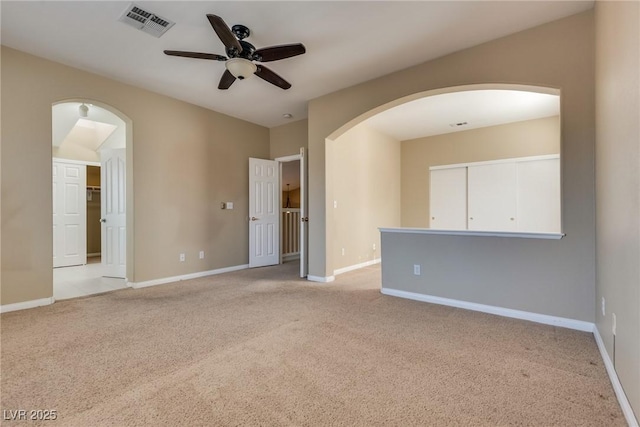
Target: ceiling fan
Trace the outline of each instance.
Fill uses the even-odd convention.
[[[214,30],[226,48],[227,57],[218,54],[167,50],[163,51],[166,55],[211,60],[224,61],[226,69],[219,82],[218,89],[225,90],[229,88],[236,79],[242,80],[254,74],[266,81],[285,90],[290,88],[291,84],[274,72],[263,65],[254,62],[271,62],[303,54],[307,51],[302,43],[280,45],[257,49],[251,44],[244,40],[250,35],[250,29],[243,25],[235,25],[230,29],[221,17],[210,14],[206,15]]]

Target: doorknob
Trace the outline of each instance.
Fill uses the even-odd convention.
[[[102,223],[106,223],[106,219],[105,218],[101,218],[99,221]]]
[[[256,221],[260,218],[253,217],[251,217],[251,221]]]
[[[302,219],[301,217],[301,222],[308,222],[308,217],[303,217]]]

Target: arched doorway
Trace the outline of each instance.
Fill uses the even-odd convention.
[[[552,88],[509,84],[479,84],[444,88],[413,94],[377,107],[352,119],[331,133],[325,140],[326,164],[326,262],[329,275],[320,281],[331,281],[334,275],[378,262],[381,256],[378,227],[434,228],[429,221],[430,167],[467,163],[546,155],[560,157],[560,91]],[[469,150],[469,144],[461,144],[451,153],[440,153],[437,161],[419,160],[417,148],[410,153],[405,142],[455,132],[473,132],[509,124],[548,118],[551,138],[538,146],[514,144],[512,149],[504,149],[505,144],[496,144],[485,153]],[[495,105],[501,106],[504,96],[493,103],[485,101],[486,111],[476,115],[464,103],[452,104],[452,99],[471,99],[465,95],[479,93],[515,94],[513,104],[501,109],[495,108],[503,117],[496,116],[483,122]],[[444,122],[437,125],[443,129],[400,136],[388,130],[394,126],[407,128],[413,124],[399,119],[403,115],[411,115],[407,107],[426,108],[422,100],[442,102],[421,114],[417,114],[410,120],[427,122],[434,117]],[[539,99],[550,102],[551,108],[532,111],[522,115],[513,114],[518,104],[535,106]],[[559,232],[560,216],[560,181],[558,168],[554,200],[558,202],[556,218]],[[520,219],[515,215],[507,215],[510,226]],[[392,118],[385,124],[375,119],[384,115]],[[439,114],[446,109],[458,114]],[[401,111],[394,118],[392,111]],[[373,150],[368,143],[377,146]],[[410,162],[411,168],[404,167]],[[469,217],[464,213],[463,220]]]
[[[132,147],[131,119],[112,106],[91,99],[70,99],[52,104],[53,237],[54,299],[62,299],[93,294],[127,287],[127,278],[132,278],[133,268],[133,198],[131,181]]]

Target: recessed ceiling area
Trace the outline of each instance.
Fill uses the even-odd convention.
[[[52,106],[52,140],[53,156],[77,160],[96,161],[100,160],[99,150],[106,149],[124,148],[126,144],[126,127],[124,121],[110,111],[93,104],[85,104],[88,108],[87,117],[82,117],[79,108],[84,103],[76,102],[63,102]]]
[[[388,1],[368,2],[355,1],[333,2],[316,1],[282,2],[185,1],[135,2],[141,6],[176,24],[158,39],[117,20],[130,3],[100,1],[50,2],[1,1],[1,36],[3,45],[268,127],[289,123],[282,113],[290,113],[297,119],[307,118],[307,105],[312,99],[488,41],[593,8],[593,1],[425,1],[403,2]],[[252,30],[247,40],[258,48],[289,43],[304,43],[307,54],[269,63],[269,67],[293,85],[286,91],[254,78],[235,83],[228,91],[217,90],[218,81],[225,67],[223,62],[170,57],[163,50],[183,50],[221,54],[225,53],[224,47],[207,20],[206,14],[217,14],[229,25],[244,24]]]
[[[88,149],[95,151],[99,148],[114,131],[117,127],[113,125],[80,118],[63,141],[62,144],[76,144]]]
[[[560,115],[560,95],[514,90],[470,90],[429,96],[412,101],[387,110],[372,117],[363,122],[374,129],[395,139],[401,141],[424,137],[516,122]]]

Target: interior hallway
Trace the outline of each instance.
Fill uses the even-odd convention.
[[[127,288],[126,279],[103,277],[102,272],[101,257],[89,257],[86,265],[67,267],[53,268],[53,296],[55,300],[60,300],[96,294],[121,289]]]

